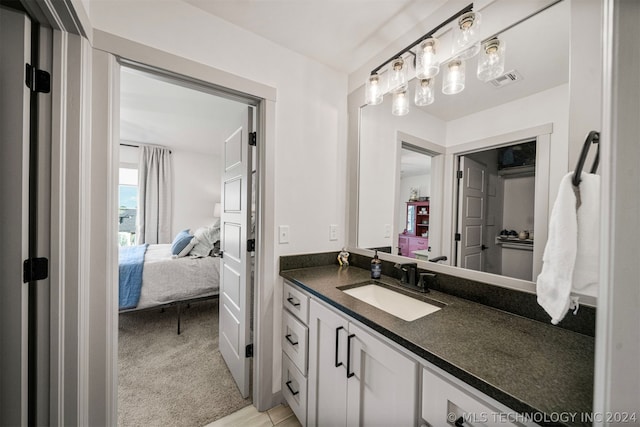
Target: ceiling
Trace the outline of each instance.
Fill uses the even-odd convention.
[[[232,0],[182,0],[200,9],[303,55],[316,60],[342,72],[351,73],[430,15],[448,0]]]
[[[365,62],[427,15],[442,5],[444,0],[182,0],[291,49],[338,69],[348,72],[362,65],[354,58],[359,55]],[[185,86],[151,74],[123,67],[121,79],[121,140],[164,145],[174,149],[184,149],[195,152],[219,155],[222,141],[238,127],[246,112],[246,105]],[[466,90],[456,95],[443,95],[441,91],[442,74],[436,77],[436,99],[434,104],[421,109],[436,117],[448,121],[568,82],[569,48],[568,2],[562,2],[537,16],[507,31],[501,37],[507,44],[505,71],[515,70],[523,76],[522,80],[503,87],[481,82],[475,76],[475,58],[467,62]],[[390,108],[390,98],[388,94],[383,104],[373,108]]]
[[[121,67],[121,79],[120,136],[123,141],[161,145],[176,150],[182,150],[219,156],[223,141],[239,127],[247,114],[247,105],[182,85],[178,82],[165,79],[152,74],[125,67]]]

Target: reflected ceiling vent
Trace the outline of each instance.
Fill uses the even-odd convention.
[[[489,81],[496,87],[500,87],[522,80],[523,78],[521,74],[515,70],[512,70],[494,79]]]

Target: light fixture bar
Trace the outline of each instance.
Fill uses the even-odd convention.
[[[457,19],[462,15],[473,10],[473,3],[470,4],[434,28],[432,30],[415,41],[371,71],[372,75],[376,73],[386,65],[408,52],[415,56],[415,54],[411,50],[420,43],[425,40],[431,37],[439,30],[453,21]]]

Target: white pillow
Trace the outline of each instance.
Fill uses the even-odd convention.
[[[199,228],[194,234],[194,238],[195,244],[191,250],[189,255],[193,256],[204,257],[209,256],[214,247],[216,242],[219,241],[220,230],[219,221],[216,222],[216,223],[208,227]]]

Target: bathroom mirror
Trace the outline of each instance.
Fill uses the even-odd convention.
[[[435,101],[426,107],[416,107],[413,103],[415,79],[409,82],[409,114],[402,116],[392,116],[391,95],[386,95],[382,104],[360,107],[358,142],[358,191],[356,232],[357,248],[376,249],[396,255],[419,260],[447,257],[439,263],[533,282],[539,271],[546,237],[547,218],[555,196],[557,183],[569,169],[570,85],[571,6],[569,1],[538,2],[540,13],[522,13],[515,24],[496,21],[496,16],[519,16],[515,10],[524,2],[496,0],[481,10],[484,21],[504,31],[492,32],[506,45],[504,73],[485,83],[476,77],[477,57],[467,60],[465,89],[460,93],[448,96],[442,93],[443,67],[435,79]],[[430,157],[430,173],[418,177],[419,182],[403,179],[402,156],[406,148]],[[415,210],[427,209],[429,215],[416,216]],[[483,223],[474,222],[474,216],[483,218]],[[509,9],[509,13],[501,14],[502,7]],[[472,246],[480,252],[470,251]]]

